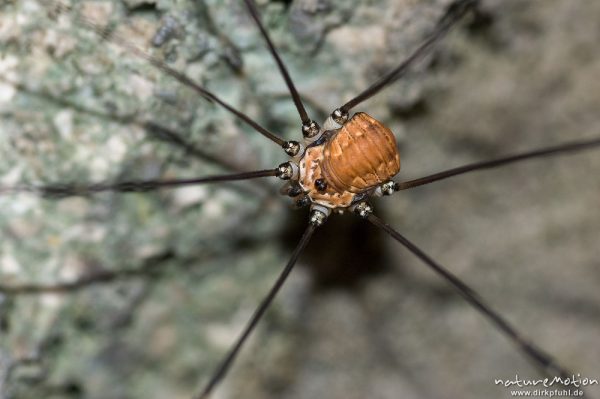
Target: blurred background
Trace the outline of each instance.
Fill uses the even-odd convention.
[[[264,179],[249,183],[216,185],[125,195],[112,193],[55,200],[29,194],[2,194],[0,200],[0,398],[188,398],[200,389],[285,264],[306,223],[307,211],[291,211],[287,199],[277,195],[279,183]],[[300,138],[299,119],[275,65],[241,1],[217,0],[192,1],[130,0],[72,2],[74,11],[50,16],[47,1],[11,0],[0,3],[0,180],[1,186],[203,176],[230,171],[269,168],[287,159],[279,148],[226,113],[119,47],[103,41],[80,24],[82,16],[105,26],[191,77],[286,139]],[[214,398],[508,398],[510,389],[494,385],[495,378],[537,378],[539,374],[500,333],[409,253],[360,219],[336,215],[319,231],[223,384],[215,392]],[[600,254],[599,245],[600,153],[591,151],[466,175],[373,201],[377,214],[482,294],[489,303],[536,343],[583,377],[600,379]],[[402,160],[401,181],[464,164],[599,135],[600,3],[592,0],[489,0],[462,22],[433,54],[404,78],[358,108],[387,124],[397,135]],[[433,28],[452,0],[290,1],[258,1],[263,18],[314,119],[320,120],[406,57]],[[101,274],[115,278],[62,293],[12,295],[6,288],[31,284],[41,287]]]

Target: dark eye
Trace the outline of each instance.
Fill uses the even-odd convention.
[[[324,192],[327,188],[327,182],[322,178],[315,180],[315,188],[320,192]]]

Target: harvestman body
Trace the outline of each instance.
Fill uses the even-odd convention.
[[[138,181],[126,181],[80,185],[66,185],[24,186],[12,188],[0,188],[0,192],[25,191],[57,196],[84,195],[108,190],[122,192],[141,191],[169,187],[276,176],[287,182],[281,192],[294,198],[298,207],[310,206],[311,210],[307,228],[279,277],[198,397],[207,398],[225,375],[245,342],[277,294],[315,230],[324,223],[332,211],[342,213],[350,210],[383,230],[404,246],[456,289],[461,296],[513,342],[522,353],[545,373],[568,377],[570,373],[550,356],[521,336],[514,327],[482,300],[480,296],[445,268],[430,257],[414,244],[373,214],[373,210],[366,200],[371,196],[390,195],[397,191],[411,188],[472,171],[484,169],[533,158],[591,148],[600,145],[600,139],[596,138],[584,141],[574,142],[468,165],[405,182],[396,182],[392,180],[400,170],[400,158],[393,132],[367,113],[350,114],[351,109],[376,94],[403,75],[411,65],[430,52],[433,47],[463,16],[476,7],[478,0],[457,0],[449,9],[434,32],[403,62],[353,99],[332,112],[322,127],[309,118],[291,78],[262,23],[252,0],[244,0],[251,15],[267,43],[292,96],[302,122],[303,143],[283,140],[188,77],[161,62],[91,21],[81,21],[101,36],[126,48],[133,54],[145,59],[154,66],[227,110],[284,149],[292,159],[273,169],[189,179]],[[0,293],[45,292],[36,286],[10,287],[0,285]],[[70,286],[54,287],[55,291],[68,290]]]
[[[320,132],[313,137],[305,137],[306,148],[304,153],[299,153],[297,165],[294,161],[283,165],[282,169],[292,168],[292,181],[288,194],[294,196],[300,196],[299,203],[312,202],[313,208],[328,215],[332,209],[342,212],[370,194],[374,193],[381,194],[382,188],[387,193],[391,193],[388,181],[400,171],[400,160],[394,135],[389,129],[366,113],[357,113],[348,120],[347,116],[334,119],[330,115]]]

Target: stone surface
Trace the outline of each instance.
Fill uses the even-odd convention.
[[[69,295],[0,296],[0,398],[188,398],[201,386],[286,261],[306,219],[306,212],[289,210],[269,183],[202,187],[145,194],[106,194],[55,201],[28,194],[0,195],[0,284],[66,281],[101,271],[134,269],[158,263],[159,274],[89,287]],[[121,48],[102,41],[73,16],[82,15],[114,31],[190,76],[285,138],[299,138],[300,131],[294,107],[261,38],[239,1],[127,1],[83,2],[80,14],[67,13],[51,20],[43,1],[23,0],[0,3],[0,184],[97,181],[125,178],[190,177],[238,169],[268,168],[285,160],[283,152],[221,110]],[[509,398],[508,389],[494,386],[494,378],[537,376],[534,368],[485,320],[399,246],[351,216],[335,217],[321,230],[215,398]],[[376,212],[471,285],[531,339],[581,375],[600,379],[599,237],[600,155],[592,151],[468,175],[375,201]],[[553,0],[532,2],[491,0],[483,3],[484,15],[453,32],[436,53],[414,73],[359,107],[390,126],[400,142],[403,180],[471,162],[599,134],[598,37],[600,2]],[[451,0],[346,2],[297,0],[289,2],[258,1],[264,20],[312,114],[320,120],[406,56],[433,26]],[[201,158],[180,150],[168,136],[142,128],[145,120],[169,126],[209,155]]]

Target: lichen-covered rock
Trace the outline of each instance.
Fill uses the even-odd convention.
[[[188,398],[197,391],[249,317],[287,259],[307,214],[290,210],[276,194],[277,183],[264,182],[203,186],[157,192],[48,199],[29,193],[0,193],[0,285],[47,284],[114,272],[119,278],[64,294],[0,295],[0,398]],[[299,118],[275,65],[241,1],[73,1],[75,11],[49,16],[49,1],[23,0],[0,3],[0,186],[202,176],[234,170],[270,168],[286,159],[280,149],[222,110],[122,48],[101,39],[81,23],[83,18],[95,21],[186,74],[286,139],[300,138]],[[494,385],[493,379],[536,375],[534,370],[488,323],[410,255],[353,216],[334,217],[318,234],[215,398],[338,398],[507,397],[506,389]],[[374,202],[377,212],[477,290],[531,338],[577,373],[600,379],[598,261],[600,154],[592,152],[545,159],[457,178]],[[593,2],[490,0],[409,76],[357,108],[388,124],[399,140],[403,165],[401,180],[500,155],[597,135],[600,124],[597,43],[600,5]],[[431,30],[452,0],[392,0],[362,1],[296,0],[292,2],[258,1],[262,16],[314,119],[320,120],[405,57]]]

